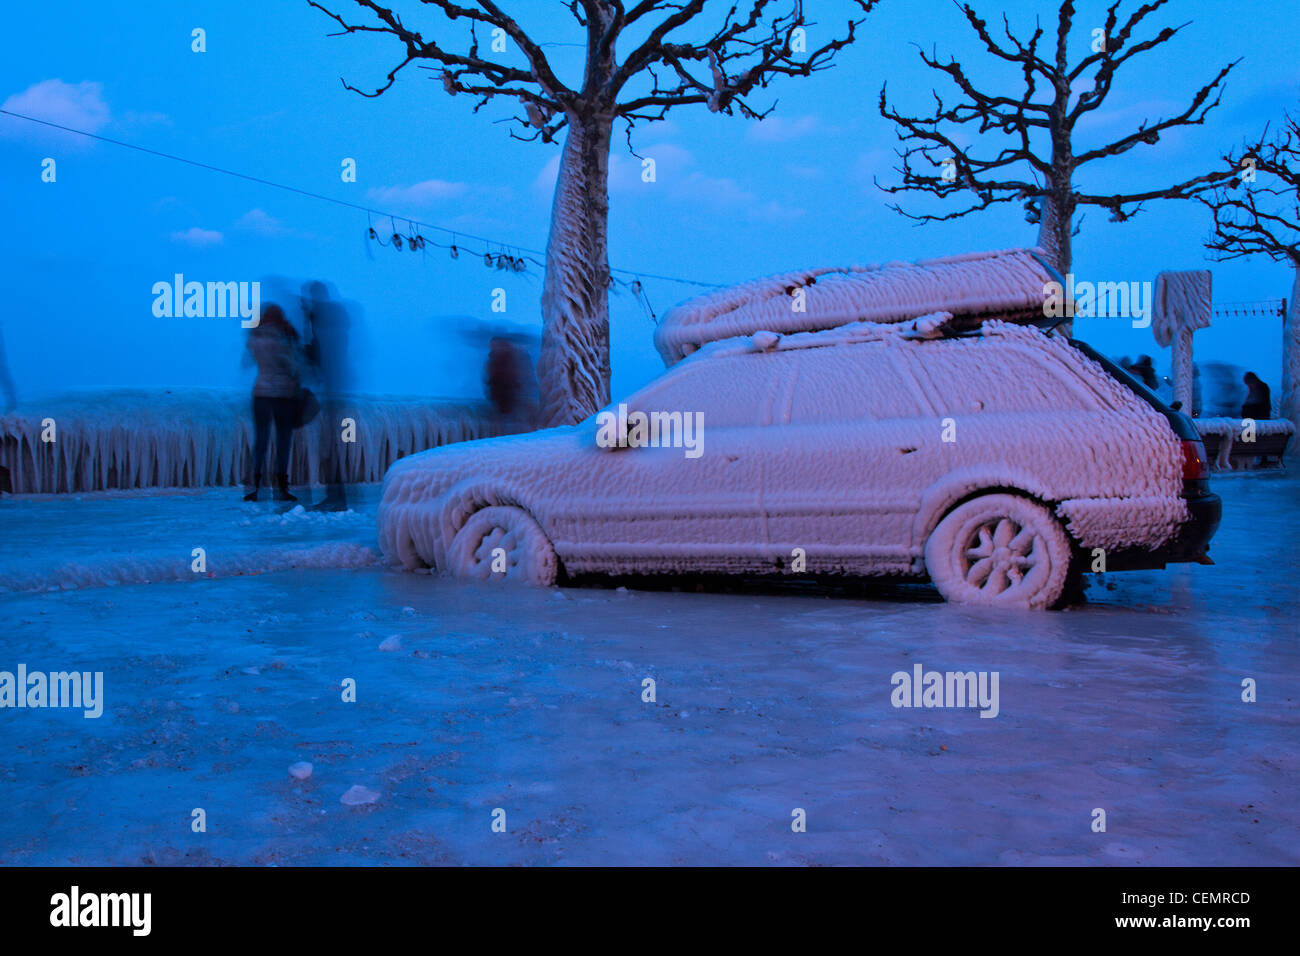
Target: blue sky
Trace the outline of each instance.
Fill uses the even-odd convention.
[[[481,358],[466,351],[457,316],[492,321],[492,289],[506,288],[509,322],[540,328],[540,274],[502,275],[464,257],[366,248],[366,214],[0,117],[0,167],[7,202],[0,269],[9,296],[0,317],[13,374],[24,398],[73,388],[229,386],[243,383],[239,323],[220,319],[155,319],[152,285],[180,273],[193,280],[252,281],[272,275],[327,278],[362,309],[365,330],[360,385],[373,392],[476,395]],[[505,131],[506,101],[472,114],[466,97],[449,98],[423,71],[409,68],[387,94],[370,100],[344,90],[338,77],[372,89],[400,56],[384,37],[330,37],[332,22],[300,0],[245,4],[146,1],[119,5],[78,1],[10,10],[0,86],[4,106],[149,147],[525,247],[544,249],[558,145],[516,142]],[[957,55],[986,87],[1008,74],[977,55],[965,21],[949,0],[885,0],[834,69],[807,79],[779,81],[756,104],[778,103],[762,124],[687,106],[635,134],[637,150],[658,162],[658,181],[644,184],[619,135],[612,164],[610,258],[614,266],[726,284],[799,266],[891,261],[1032,244],[1037,232],[1012,205],[954,222],[917,227],[888,209],[872,177],[893,182],[894,131],[875,109],[882,81],[902,106],[925,110],[929,91],[944,79],[921,65],[913,43]],[[1153,23],[1193,22],[1172,43],[1133,62],[1082,139],[1090,144],[1128,131],[1138,118],[1168,115],[1229,60],[1244,57],[1205,126],[1176,132],[1096,169],[1082,185],[1106,189],[1144,188],[1201,170],[1300,101],[1300,11],[1266,0],[1173,0]],[[1213,268],[1216,302],[1289,296],[1290,270],[1265,260],[1210,265],[1202,247],[1209,219],[1195,203],[1157,203],[1124,225],[1090,211],[1075,242],[1075,275],[1093,281],[1144,281],[1166,268]],[[1197,355],[1255,367],[1277,387],[1279,320],[1240,318],[1197,334]],[[626,293],[613,299],[614,393],[627,393],[661,370],[648,317]],[[582,36],[558,0],[513,0],[507,5],[544,42],[567,45]],[[1077,325],[1078,333],[1110,353],[1159,352],[1148,332],[1119,319]],[[1054,29],[1056,4],[1008,0],[975,4],[993,22],[1004,7],[1016,29],[1028,33],[1037,10]],[[646,292],[658,313],[693,292],[688,286],[647,279]],[[1106,5],[1082,0],[1072,41],[1084,51]],[[846,15],[840,0],[819,0],[806,6],[828,32]],[[563,77],[574,78],[576,48],[548,46]],[[343,158],[357,160],[357,183],[340,181]],[[206,29],[207,53],[191,52],[191,30]],[[40,181],[45,156],[57,160],[57,182]]]

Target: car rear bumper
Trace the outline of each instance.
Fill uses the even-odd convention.
[[[1160,569],[1171,563],[1183,563],[1187,562],[1210,563],[1208,557],[1209,544],[1220,524],[1222,513],[1222,500],[1217,494],[1206,493],[1185,499],[1190,516],[1166,544],[1153,550],[1131,549],[1107,555],[1107,569],[1114,570]]]
[[[1220,524],[1222,513],[1222,500],[1217,494],[1207,493],[1196,498],[1188,499],[1189,520],[1180,529],[1174,540],[1169,545],[1169,562],[1202,560],[1208,555],[1209,545]]]

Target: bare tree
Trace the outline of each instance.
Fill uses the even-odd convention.
[[[513,137],[548,142],[565,134],[548,241],[542,303],[544,326],[539,375],[546,424],[577,422],[610,400],[608,295],[611,279],[607,255],[608,157],[616,121],[625,122],[630,146],[634,124],[662,120],[672,107],[701,103],[714,112],[761,118],[771,111],[750,106],[747,97],[780,76],[806,76],[830,66],[835,54],[853,41],[863,18],[849,19],[845,31],[818,44],[808,44],[812,23],[805,19],[802,0],[790,0],[782,13],[772,13],[776,0],[745,0],[709,22],[704,16],[705,0],[562,0],[561,4],[585,32],[585,65],[580,84],[567,85],[556,75],[541,43],[492,0],[474,0],[461,6],[451,0],[422,0],[419,8],[436,18],[430,29],[417,29],[373,0],[354,0],[366,22],[353,22],[314,0],[307,1],[339,23],[342,33],[381,33],[399,39],[405,55],[373,93],[344,85],[365,96],[378,96],[390,88],[406,65],[425,62],[448,94],[470,96],[476,113],[493,98],[514,99]],[[879,0],[848,0],[857,14],[868,13]],[[615,49],[621,39],[634,44],[620,62]],[[511,44],[522,54],[512,66],[506,54]],[[459,43],[450,38],[451,30],[464,30]]]
[[[1279,405],[1281,416],[1291,420],[1300,432],[1300,251],[1300,128],[1295,117],[1288,114],[1280,131],[1270,138],[1267,128],[1257,141],[1246,146],[1237,156],[1227,155],[1223,160],[1238,173],[1232,182],[1197,198],[1212,211],[1215,229],[1205,245],[1216,259],[1223,260],[1260,256],[1289,264],[1293,271],[1293,286],[1283,326],[1283,369]]]
[[[982,92],[955,58],[944,62],[921,49],[921,58],[928,67],[948,75],[962,95],[950,106],[934,91],[935,111],[926,117],[909,116],[889,107],[883,86],[878,106],[882,115],[896,124],[900,141],[914,144],[900,150],[902,184],[881,187],[890,193],[918,191],[945,197],[969,191],[967,207],[940,215],[910,215],[894,204],[894,210],[922,222],[955,219],[998,203],[1022,201],[1028,222],[1039,224],[1039,244],[1063,275],[1072,267],[1071,239],[1078,231],[1075,214],[1083,205],[1106,208],[1112,221],[1127,221],[1149,200],[1187,198],[1233,175],[1231,170],[1215,170],[1160,188],[1108,194],[1077,191],[1074,176],[1082,166],[1125,154],[1139,144],[1156,145],[1162,133],[1173,128],[1203,124],[1206,114],[1219,103],[1223,82],[1236,63],[1226,66],[1194,95],[1187,108],[1170,118],[1141,122],[1134,131],[1093,148],[1079,149],[1075,142],[1075,128],[1082,117],[1100,108],[1110,93],[1117,71],[1132,59],[1166,43],[1188,24],[1163,29],[1141,41],[1134,36],[1145,19],[1167,1],[1145,2],[1120,23],[1119,0],[1109,6],[1104,24],[1092,31],[1092,52],[1071,66],[1066,45],[1076,17],[1073,0],[1060,3],[1054,48],[1039,54],[1044,32],[1040,24],[1026,42],[1014,36],[1004,14],[1005,41],[996,37],[968,3],[958,5],[990,56],[1016,67],[1021,76],[1015,87],[995,92]],[[981,150],[980,145],[963,146],[957,141],[972,134],[997,133],[1009,139],[1000,149]],[[1074,90],[1091,78],[1092,85],[1076,94]]]

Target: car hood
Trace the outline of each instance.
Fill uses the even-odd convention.
[[[530,433],[460,442],[427,450],[403,458],[393,464],[384,479],[382,501],[386,503],[417,493],[422,496],[439,495],[460,480],[473,476],[498,478],[507,480],[525,472],[534,473],[553,462],[568,461],[581,449],[594,444],[595,430],[591,423],[584,422],[577,425],[556,427]]]

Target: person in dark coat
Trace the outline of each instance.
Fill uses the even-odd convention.
[[[1269,387],[1255,373],[1248,371],[1243,377],[1243,382],[1247,387],[1247,397],[1241,409],[1241,415],[1242,419],[1266,420],[1271,418],[1271,395]]]
[[[517,348],[505,338],[495,336],[490,342],[484,377],[487,396],[498,414],[509,416],[513,413],[519,401],[522,384],[521,364],[522,358]]]
[[[276,445],[275,500],[291,502],[298,500],[289,492],[288,475],[292,437],[300,414],[301,370],[297,330],[287,321],[280,306],[270,302],[262,308],[259,324],[250,330],[244,363],[256,362],[258,372],[253,389],[253,413],[255,429],[251,481],[244,500],[257,501],[273,420],[276,428]]]

